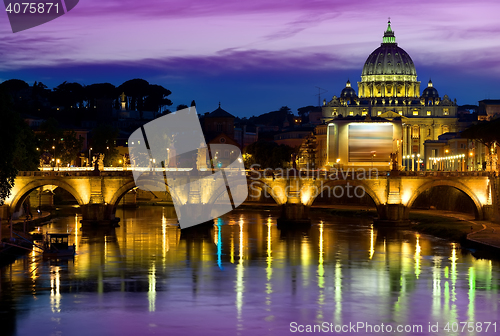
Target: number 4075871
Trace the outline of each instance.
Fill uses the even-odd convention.
[[[17,14],[21,13],[24,14],[40,14],[59,13],[59,3],[9,3],[5,10],[10,14],[13,13]]]
[[[460,333],[467,332],[471,333],[474,332],[479,333],[484,332],[488,332],[488,330],[495,332],[497,331],[497,323],[485,322],[462,322],[456,323],[458,322],[449,323],[449,322],[445,325],[444,330],[448,332],[462,332]]]

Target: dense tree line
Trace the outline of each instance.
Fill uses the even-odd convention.
[[[15,110],[35,116],[46,118],[53,117],[60,121],[69,122],[77,124],[84,119],[101,120],[103,116],[98,107],[103,104],[110,108],[120,109],[121,97],[123,92],[126,97],[126,103],[129,110],[139,111],[141,118],[144,111],[151,111],[157,114],[168,113],[167,107],[173,104],[168,97],[172,92],[160,85],[148,83],[145,79],[130,79],[117,87],[110,83],[99,83],[87,85],[65,81],[51,90],[41,82],[35,82],[33,86],[19,79],[13,79],[2,82],[0,86],[11,96]]]

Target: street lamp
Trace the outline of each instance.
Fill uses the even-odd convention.
[[[373,169],[373,164],[374,158],[376,155],[376,151],[371,151],[371,155],[372,153],[371,157],[372,161],[371,159],[372,163],[372,167]]]
[[[418,153],[417,156],[417,171],[420,171],[420,153]]]
[[[88,160],[89,163],[89,167],[92,163],[91,156],[92,147],[90,147],[89,150],[89,162]]]
[[[414,162],[415,154],[411,154],[411,169],[409,170],[414,171]]]

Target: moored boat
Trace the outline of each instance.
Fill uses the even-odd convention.
[[[43,248],[43,258],[52,258],[73,257],[75,254],[75,245],[69,245],[69,233],[46,233]]]

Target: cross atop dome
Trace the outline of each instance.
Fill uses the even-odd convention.
[[[391,22],[389,17],[388,24],[388,26],[386,31],[384,32],[383,43],[396,43],[395,39],[395,35],[394,32],[391,27]]]

